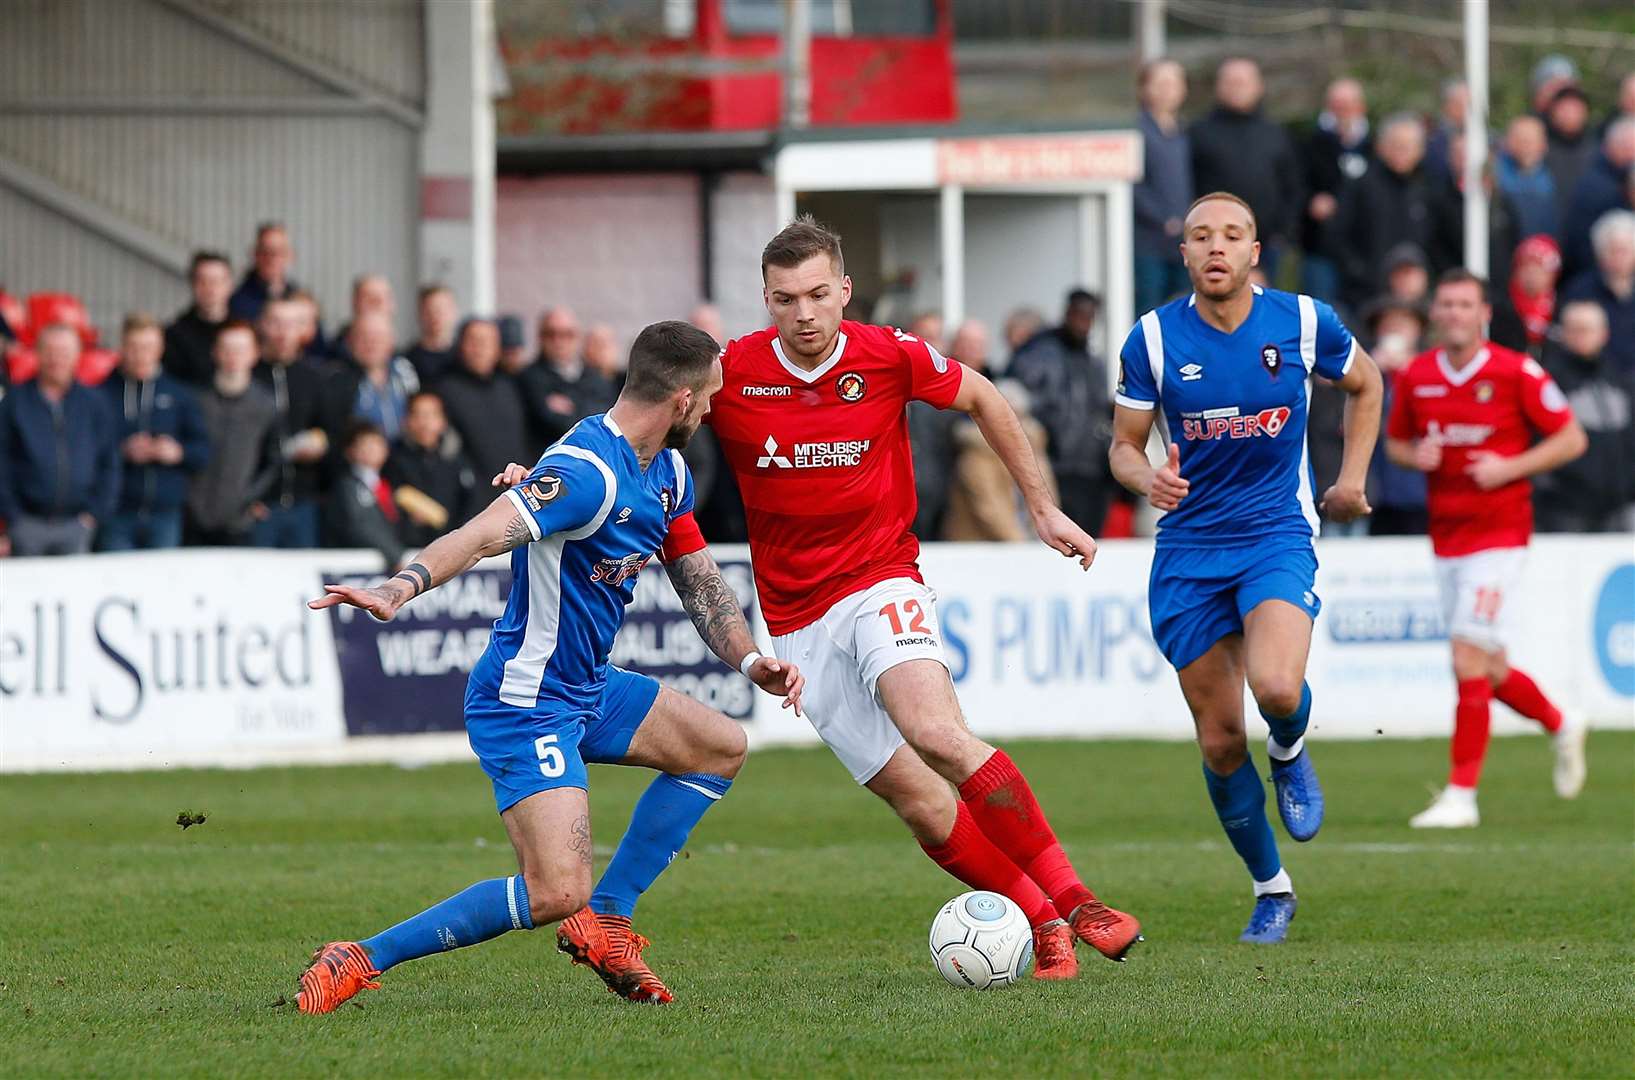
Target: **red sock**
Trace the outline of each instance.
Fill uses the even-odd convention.
[[[956,803],[956,821],[947,840],[937,848],[921,844],[928,856],[951,875],[973,888],[1000,893],[1019,905],[1033,928],[1054,921],[1061,916],[1041,888],[987,838],[978,826],[964,803]]]
[[[1515,668],[1510,668],[1507,677],[1493,691],[1493,696],[1499,701],[1521,715],[1540,723],[1547,732],[1553,733],[1559,730],[1562,722],[1562,713],[1544,694],[1530,676]]]
[[[1080,881],[1054,834],[1028,783],[1003,750],[997,752],[961,785],[958,792],[981,830],[1050,896],[1058,911],[1069,915],[1077,906],[1097,899]]]
[[[1489,738],[1491,686],[1485,678],[1459,681],[1454,730],[1451,747],[1450,784],[1474,789],[1478,782]]]

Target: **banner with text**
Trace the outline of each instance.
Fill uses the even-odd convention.
[[[270,748],[333,742],[343,737],[339,679],[328,619],[304,606],[321,591],[320,565],[358,569],[379,564],[379,555],[346,552],[302,553],[191,550],[91,557],[0,560],[0,769],[83,768],[217,761]]]
[[[333,629],[342,677],[347,731],[353,736],[463,730],[463,698],[467,677],[488,643],[491,625],[505,610],[511,578],[509,556],[490,560],[408,604],[389,625],[351,607],[333,608]],[[739,720],[749,720],[754,712],[754,689],[745,678],[721,665],[699,637],[661,567],[655,562],[644,569],[611,655],[611,662],[649,675]],[[717,552],[724,578],[735,591],[753,623],[755,616],[753,585],[747,556]],[[348,585],[372,585],[374,577],[337,575],[332,579]]]

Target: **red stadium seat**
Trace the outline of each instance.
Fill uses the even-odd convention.
[[[74,328],[79,333],[83,347],[89,348],[97,343],[97,332],[90,322],[83,302],[75,295],[64,293],[32,293],[28,299],[28,334],[20,338],[26,345],[33,345],[38,331],[54,323],[64,323]]]
[[[87,386],[96,386],[103,382],[118,365],[119,355],[117,351],[99,347],[94,347],[83,350],[77,368],[76,377],[79,382]]]
[[[0,288],[0,317],[10,329],[11,335],[22,341],[27,332],[29,323],[25,307],[19,299]]]
[[[117,351],[101,348],[91,348],[83,351],[76,369],[76,380],[85,385],[94,387],[105,381],[118,365],[119,357]],[[6,357],[9,379],[12,385],[17,385],[34,378],[38,372],[38,357],[36,351],[29,346],[17,345],[10,350]]]
[[[11,385],[17,385],[34,377],[38,368],[38,359],[33,349],[26,345],[18,344],[9,351],[6,358],[8,369],[8,377]]]

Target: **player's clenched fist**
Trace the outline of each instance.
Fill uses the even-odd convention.
[[[1165,511],[1175,509],[1188,492],[1191,484],[1180,476],[1179,448],[1177,444],[1170,443],[1167,462],[1154,473],[1148,494],[1149,503],[1157,509]]]
[[[1339,484],[1335,484],[1329,488],[1322,499],[1321,508],[1326,517],[1338,523],[1347,523],[1372,513],[1371,508],[1361,487],[1355,487]]]
[[[1413,455],[1414,466],[1422,472],[1434,472],[1440,467],[1442,458],[1442,440],[1434,435],[1428,435],[1414,442]]]

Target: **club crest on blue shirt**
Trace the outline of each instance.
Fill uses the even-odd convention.
[[[673,496],[670,488],[663,488],[660,493],[661,508],[667,517],[672,509],[673,500]]]
[[[1274,379],[1279,375],[1283,362],[1279,348],[1274,343],[1261,346],[1261,360],[1270,377]]]
[[[563,489],[561,477],[550,474],[545,474],[535,480],[523,484],[518,489],[531,511],[538,512],[543,506],[559,497]]]

